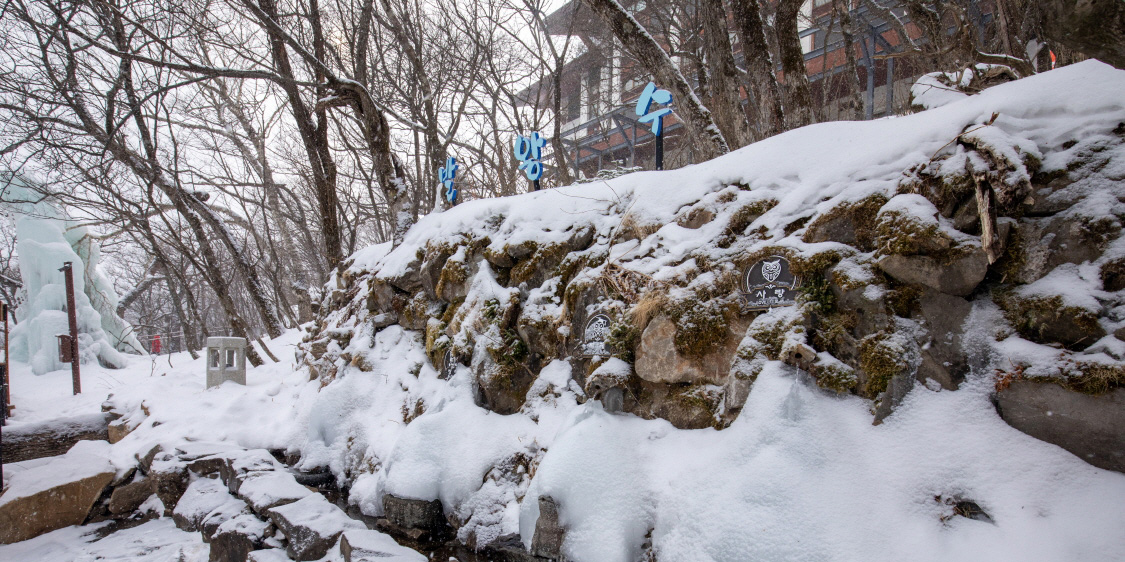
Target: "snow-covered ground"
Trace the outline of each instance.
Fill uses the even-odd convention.
[[[883,425],[872,426],[866,400],[821,392],[782,364],[773,364],[756,382],[743,415],[728,430],[677,430],[666,422],[605,413],[596,401],[579,406],[567,394],[565,364],[548,367],[536,391],[549,396],[534,411],[503,417],[478,408],[456,379],[447,386],[428,365],[416,377],[409,374],[420,352],[418,337],[394,327],[380,333],[369,356],[375,368],[365,376],[350,375],[322,390],[291,362],[295,330],[271,345],[284,362],[250,370],[247,385],[204,390],[202,363],[180,354],[153,361],[137,358],[124,370],[86,369],[84,394],[71,397],[68,371],[35,377],[21,364],[13,371],[14,424],[95,411],[110,392],[119,406],[144,405],[151,415],[130,436],[112,447],[114,460],[123,468],[136,452],[158,442],[229,440],[243,446],[303,450],[306,464],[325,461],[339,474],[355,470],[352,499],[370,512],[377,511],[379,494],[388,487],[407,497],[439,497],[471,518],[481,539],[519,530],[530,539],[540,494],[548,493],[570,508],[569,554],[576,560],[632,560],[648,539],[662,560],[1121,560],[1125,549],[1125,475],[1094,468],[1061,449],[1033,439],[1005,425],[988,401],[989,382],[973,381],[957,392],[917,389]],[[180,532],[165,518],[91,542],[96,527],[65,529],[0,549],[2,560],[187,560],[205,560],[207,551],[197,534]],[[492,465],[521,451],[533,456],[538,449],[549,449],[530,482],[481,482]],[[434,404],[407,426],[402,423],[400,394],[410,392]],[[975,500],[994,522],[955,517],[949,501]],[[358,448],[388,465],[366,473],[348,463],[357,439],[366,440]],[[415,388],[402,388],[405,378],[416,380]]]

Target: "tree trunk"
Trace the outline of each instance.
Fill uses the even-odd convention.
[[[606,23],[614,35],[642,66],[653,75],[660,85],[669,88],[674,94],[679,116],[693,136],[704,141],[698,147],[704,160],[729,152],[730,146],[717,125],[711,112],[702,102],[670,57],[649,33],[615,0],[582,0],[586,5]]]
[[[780,88],[776,77],[774,64],[766,39],[758,0],[733,0],[732,5],[735,22],[739,33],[746,70],[746,79],[749,92],[753,94],[749,104],[757,109],[758,138],[765,138],[785,131],[785,116]]]
[[[314,125],[311,112],[302,98],[295,79],[284,37],[272,25],[262,25],[269,38],[275,69],[284,80],[281,84],[286,96],[308,158],[320,216],[321,234],[324,241],[326,258],[329,268],[333,268],[343,260],[337,211],[338,203],[336,188],[336,168],[327,143],[327,125],[323,112],[317,112],[319,123]],[[274,22],[280,21],[274,0],[261,0],[259,9]]]
[[[1125,3],[1121,0],[1042,0],[1039,4],[1039,9],[1043,16],[1043,29],[1047,39],[1075,50],[1120,69],[1125,69]]]
[[[855,44],[853,34],[853,20],[850,13],[848,0],[834,0],[833,7],[835,14],[835,19],[839,24],[844,43],[846,61],[847,77],[851,80],[848,85],[849,97],[852,108],[851,120],[863,120],[865,116],[863,98],[861,94],[857,63],[855,53]]]
[[[803,50],[800,41],[798,23],[798,17],[802,4],[802,0],[780,0],[777,6],[775,26],[786,89],[786,110],[790,128],[796,128],[813,123],[812,99]]]
[[[703,21],[704,37],[703,45],[710,77],[710,87],[709,106],[713,112],[715,121],[733,150],[750,143],[751,133],[739,90],[741,81],[735,63],[727,25],[727,14],[722,0],[701,0],[700,15]]]

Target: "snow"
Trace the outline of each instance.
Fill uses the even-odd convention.
[[[102,523],[86,526],[73,526],[51,532],[29,540],[9,545],[0,545],[0,558],[9,561],[31,562],[66,561],[82,562],[95,560],[109,562],[204,562],[208,560],[208,546],[200,540],[199,533],[182,531],[176,528],[171,519],[165,518],[147,522],[134,528],[119,531],[99,540],[94,533],[109,523]]]
[[[988,400],[988,381],[978,381],[956,392],[914,391],[884,424],[872,427],[867,401],[854,397],[839,397],[799,381],[789,368],[773,361],[757,379],[741,417],[727,430],[676,431],[668,423],[607,414],[594,404],[576,410],[542,462],[522,504],[521,533],[529,544],[540,494],[551,495],[560,505],[560,518],[569,528],[564,550],[568,558],[579,560],[637,560],[648,530],[658,559],[725,560],[1114,560],[1125,550],[1125,537],[1118,531],[1125,518],[1125,476],[1092,468],[1065,451],[1021,434],[1000,420]],[[996,525],[956,517],[942,523],[945,508],[934,496],[955,496],[975,500],[993,517]]]

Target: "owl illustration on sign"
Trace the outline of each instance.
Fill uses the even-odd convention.
[[[605,340],[609,330],[608,320],[604,317],[597,317],[586,330],[585,339],[586,342],[600,342]]]
[[[782,270],[780,260],[776,260],[772,262],[763,262],[762,269],[762,277],[768,282],[772,283],[778,278]]]

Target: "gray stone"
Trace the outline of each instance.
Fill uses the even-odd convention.
[[[448,528],[448,523],[444,514],[443,506],[440,500],[422,500],[398,497],[386,493],[383,498],[384,516],[389,522],[401,527],[411,529],[421,529],[429,531],[439,531]]]
[[[903,283],[925,286],[950,295],[965,296],[971,294],[987,274],[989,263],[984,251],[978,246],[972,246],[967,253],[945,264],[932,257],[917,255],[910,256],[886,255],[875,264],[888,275]]]
[[[251,515],[244,514],[233,518],[220,525],[210,540],[209,562],[246,562],[251,551],[261,549],[266,538],[273,533],[270,524]]]
[[[419,277],[422,288],[431,299],[438,299],[437,289],[442,271],[452,253],[444,248],[437,249],[439,250],[428,252],[420,264]]]
[[[422,288],[421,277],[420,273],[422,261],[415,257],[398,274],[383,278],[388,283],[396,288],[408,293],[414,293]]]
[[[266,449],[254,449],[231,454],[227,459],[220,472],[221,477],[232,494],[238,494],[241,483],[253,473],[276,470],[281,468],[280,464]]]
[[[212,388],[228,381],[246,385],[246,348],[247,342],[245,338],[229,337],[208,337],[206,353],[206,388]]]
[[[14,427],[6,427],[3,431],[2,456],[4,463],[10,463],[62,455],[79,441],[88,441],[108,440],[109,413],[93,414],[49,420],[44,422],[30,423]]]
[[[165,507],[165,515],[171,515],[180,499],[189,485],[189,479],[185,463],[166,453],[160,453],[170,458],[154,460],[149,476],[154,482],[155,492]]]
[[[237,494],[243,499],[258,513],[264,515],[269,509],[298,501],[314,493],[298,483],[293,475],[287,471],[280,470],[247,473],[240,485]]]
[[[934,380],[946,389],[955,390],[968,372],[968,366],[963,348],[962,338],[964,333],[963,325],[972,309],[972,305],[965,299],[933,291],[926,291],[918,301],[918,310],[923,326],[928,331],[928,339],[919,343],[922,348],[922,362],[919,368],[918,378]]]
[[[352,529],[365,529],[363,524],[350,518],[340,509],[318,494],[313,494],[299,501],[271,509],[268,513],[269,518],[287,538],[287,552],[291,559],[301,561],[316,560],[325,556],[343,532]]]
[[[1031,283],[1043,277],[1060,265],[1066,263],[1081,263],[1098,259],[1102,250],[1099,245],[1091,242],[1091,235],[1084,230],[1086,223],[1081,217],[1059,215],[1047,218],[1020,220],[1013,230],[1014,236],[1010,242],[1019,259],[1008,268],[1006,281],[1016,283],[1026,284]]]
[[[357,530],[344,531],[340,539],[340,551],[344,562],[424,562],[428,559],[421,553],[400,545],[390,535],[374,530]]]
[[[1033,437],[1059,446],[1096,467],[1125,473],[1125,389],[1119,388],[1102,395],[1089,395],[1067,390],[1053,383],[1016,380],[1007,388],[997,393],[997,408],[1002,418],[1011,426]]]
[[[114,515],[122,515],[134,512],[155,492],[154,480],[146,478],[141,479],[116,487],[110,497],[109,512]]]
[[[242,504],[242,502],[230,495],[228,490],[220,481],[206,478],[200,478],[191,483],[181,497],[172,514],[173,521],[179,529],[186,531],[196,531],[207,516],[227,503]]]
[[[531,555],[552,559],[559,559],[565,538],[565,530],[560,523],[557,502],[549,496],[540,496],[538,500],[539,516],[536,522],[531,545]]]
[[[642,333],[641,342],[636,354],[635,370],[638,377],[649,382],[660,383],[698,383],[723,384],[728,376],[734,354],[749,324],[746,320],[738,318],[731,321],[725,341],[716,349],[701,357],[682,356],[676,349],[674,342],[676,327],[672,320],[665,315],[661,314],[651,320]]]

